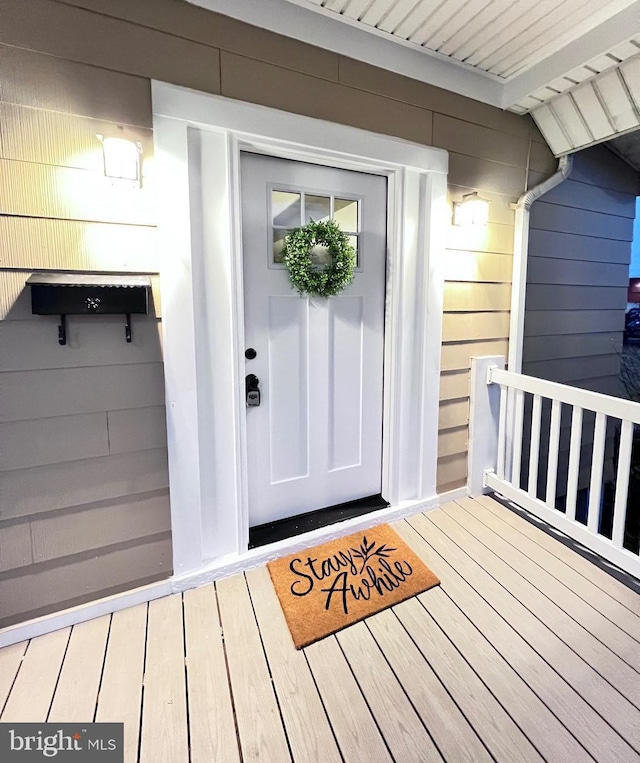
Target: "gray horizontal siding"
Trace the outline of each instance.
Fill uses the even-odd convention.
[[[0,629],[26,619],[80,604],[170,576],[171,572],[171,539],[168,533],[150,537],[143,542],[134,541],[119,548],[107,547],[98,551],[89,551],[84,554],[31,566],[18,574],[0,574]]]
[[[95,181],[101,176],[96,171],[54,166],[0,158],[0,170],[3,176],[3,183],[0,187],[0,204],[5,214],[17,216],[58,218],[94,222],[155,226],[157,213],[151,189],[145,186],[139,189],[136,196],[130,196],[125,203],[116,186],[99,187]],[[61,188],[74,188],[74,193],[59,192]]]
[[[162,363],[137,364],[100,367],[82,367],[29,371],[5,372],[0,377],[0,421],[12,421],[34,419],[160,405],[164,404],[164,381]]]
[[[219,55],[216,49],[148,28],[97,14],[44,0],[31,0],[32,13],[25,14],[22,3],[5,2],[3,6],[3,40],[5,44],[42,51],[54,56],[85,63],[106,69],[114,69],[144,78],[154,78],[169,82],[181,81],[186,70],[189,74],[189,81],[193,88],[207,92],[219,92]]]
[[[572,385],[583,389],[598,392],[616,397],[624,397],[623,390],[620,379],[619,374],[614,375],[598,376],[572,381]]]
[[[567,383],[592,377],[618,376],[620,367],[620,356],[616,354],[582,357],[547,359],[533,362],[527,361],[523,363],[523,373],[539,378],[548,378],[561,383]]]
[[[581,152],[575,156],[574,166],[570,177],[576,181],[636,196],[640,190],[637,174],[624,162],[603,145],[598,145]]]
[[[1,45],[0,50],[0,71],[4,72],[2,96],[3,101],[35,108],[79,115],[145,127],[152,127],[151,89],[149,79],[115,71],[111,71],[40,53],[31,50]]]
[[[515,196],[521,194],[525,184],[526,169],[519,167],[451,152],[449,156],[449,180],[452,184],[480,188],[487,191]]]
[[[114,454],[161,448],[166,446],[166,426],[164,406],[142,408],[8,422],[0,423],[0,472],[98,457]]]
[[[170,515],[168,489],[155,491],[84,506],[60,509],[4,522],[0,525],[5,539],[0,556],[0,572],[13,571],[13,577],[25,572],[21,568],[42,562],[56,560],[109,546],[116,546],[170,531]]]
[[[574,233],[567,233],[531,228],[529,234],[529,257],[550,256],[551,252],[554,259],[563,260],[577,260],[583,262],[601,262],[623,264],[628,263],[629,257],[629,245],[627,241],[619,240],[612,240],[586,235],[582,232]]]
[[[8,471],[2,474],[2,505],[0,509],[0,520],[23,517],[58,509],[76,507],[124,496],[129,496],[168,487],[167,454],[166,447],[130,453],[120,453],[112,455]]]
[[[27,15],[15,1],[3,4],[3,43],[0,47],[0,114],[3,127],[0,158],[5,180],[0,187],[0,460],[0,627],[169,576],[172,568],[164,396],[154,201],[150,186],[128,191],[105,182],[101,149],[95,133],[112,134],[120,128],[143,146],[143,172],[153,154],[150,84],[145,68],[164,56],[165,72],[182,66],[164,53],[190,50],[196,59],[184,58],[184,67],[211,60],[216,66],[196,73],[203,84],[217,78],[217,55],[208,50],[114,21],[49,2],[38,0]],[[124,316],[69,316],[67,345],[58,345],[58,317],[32,316],[27,278],[35,270],[151,274],[150,315],[132,317],[133,342],[125,342]],[[119,53],[107,36],[118,27],[122,35]],[[76,38],[79,56],[65,56],[65,45]],[[90,65],[83,61],[83,50],[97,55]],[[60,31],[72,20],[73,35]],[[99,66],[118,59],[122,67]]]
[[[127,410],[111,411],[107,412],[109,445],[109,452],[113,454],[132,452],[166,446],[167,436],[165,410],[164,406],[157,406]]]
[[[627,297],[627,285],[611,286],[601,286],[597,285],[587,286],[568,284],[539,284],[533,283],[527,285],[526,310],[547,310],[551,311],[564,310],[625,310]]]
[[[435,113],[433,123],[433,138],[434,144],[451,152],[526,168],[530,143],[529,136],[513,136],[504,132],[450,117],[442,114]]]
[[[31,316],[29,290],[23,284],[33,269],[105,272],[158,272],[151,189],[128,192],[104,184],[101,151],[95,133],[112,133],[120,126],[143,145],[145,161],[153,156],[150,86],[145,67],[164,57],[165,71],[183,66],[165,53],[191,50],[185,60],[212,61],[215,66],[197,72],[204,84],[217,76],[217,56],[211,51],[118,22],[105,22],[100,16],[37,0],[28,15],[15,2],[3,5],[3,43],[0,47],[0,110],[4,130],[0,158],[5,176],[0,233],[0,346],[0,473],[2,500],[0,507],[0,546],[22,537],[29,553],[2,554],[0,582],[0,618],[2,624],[171,574],[162,362],[158,302],[152,299],[150,316],[133,316],[133,343],[124,342],[124,316],[69,318],[67,346],[57,343],[57,318]],[[138,427],[127,427],[115,419],[112,443],[109,415],[123,410]],[[119,53],[107,35],[117,27],[123,36]],[[71,38],[78,39],[77,55],[64,55]],[[96,56],[89,66],[83,60],[83,50]],[[96,65],[120,58],[121,66]],[[149,521],[141,521],[142,506]],[[61,31],[74,27],[74,36]]]
[[[629,268],[628,263],[588,262],[540,256],[534,256],[529,259],[527,276],[528,284],[557,284],[591,286],[596,285],[600,288],[607,286],[618,287],[628,279]]]
[[[0,544],[0,572],[13,569],[32,564],[33,560],[30,523],[4,523],[0,528],[2,535],[2,541]]]
[[[633,219],[626,216],[616,215],[554,204],[546,200],[540,200],[535,203],[531,212],[531,228],[560,232],[573,233],[607,239],[629,241],[633,239]]]
[[[168,489],[151,494],[147,493],[122,499],[95,507],[60,511],[36,517],[30,521],[33,547],[33,562],[37,563],[159,534],[170,530],[170,515]]]
[[[468,398],[469,394],[469,372],[465,370],[460,371],[442,372],[442,376],[440,388],[440,400],[443,401],[461,398]]]
[[[564,358],[582,358],[597,355],[607,355],[613,352],[620,353],[622,349],[622,340],[619,332],[605,332],[603,333],[590,333],[547,336],[529,336],[524,339],[523,354],[527,359],[527,363]]]
[[[17,277],[20,271],[50,269],[90,271],[114,270],[153,273],[157,271],[156,228],[64,219],[21,217],[9,217],[0,217],[0,236],[7,246],[7,250],[2,252],[1,264],[3,268],[15,269]],[[25,310],[22,317],[29,317],[31,312]],[[19,287],[24,290],[25,277]]]
[[[109,439],[107,427],[107,416],[105,412],[0,423],[0,472],[17,469],[109,455]]]
[[[622,337],[627,296],[628,274],[638,178],[637,173],[603,146],[576,153],[570,179],[561,184],[532,205],[523,350],[523,373],[618,397],[623,392],[620,380]],[[565,494],[570,432],[569,409],[565,406],[560,441],[558,495]],[[583,430],[585,436],[580,461],[580,487],[588,485],[593,423],[586,415]],[[541,458],[546,458],[549,421],[545,413],[542,428]],[[609,436],[606,446],[607,477],[611,475],[614,439]],[[528,454],[528,439],[525,431],[524,451]]]
[[[498,339],[494,340],[461,342],[453,342],[445,344],[442,349],[441,370],[445,372],[452,371],[468,371],[471,366],[471,358],[476,356],[489,355],[506,355],[508,351],[508,339]]]
[[[560,206],[566,206],[584,210],[589,210],[602,214],[608,214],[616,216],[622,216],[633,219],[635,215],[635,196],[627,192],[575,180],[575,172],[569,178],[544,195],[545,202]]]
[[[74,369],[86,367],[136,365],[146,363],[161,363],[160,327],[156,319],[150,316],[131,315],[132,343],[125,342],[124,316],[67,316],[67,345],[58,345],[57,336],[59,318],[55,316],[37,316],[35,320],[5,321],[0,324],[5,351],[0,359],[0,371],[14,371],[21,372],[57,369]]]
[[[543,336],[550,337],[566,335],[576,335],[584,333],[612,332],[621,337],[625,321],[624,312],[619,309],[607,310],[586,310],[583,305],[583,309],[571,310],[565,310],[555,309],[543,311],[527,311],[526,315],[525,336],[525,344],[529,337],[536,337]],[[549,343],[549,348],[553,345]]]

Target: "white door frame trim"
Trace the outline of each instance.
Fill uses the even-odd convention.
[[[254,552],[247,552],[248,526],[245,428],[243,402],[244,369],[242,257],[240,224],[240,149],[386,175],[389,181],[387,307],[386,311],[383,488],[391,508],[360,519],[370,524],[437,504],[436,485],[438,412],[443,294],[443,264],[448,214],[446,202],[447,152],[370,132],[190,90],[154,81],[152,89],[159,227],[167,415],[175,591],[203,582],[221,568],[252,566],[252,559],[306,545],[330,534],[339,534],[361,522],[345,523],[313,533]]]

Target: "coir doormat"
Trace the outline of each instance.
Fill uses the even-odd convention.
[[[389,525],[380,525],[268,563],[268,568],[295,645],[298,650],[366,617],[437,585],[441,582],[392,529]]]

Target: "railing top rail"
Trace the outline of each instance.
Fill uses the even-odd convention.
[[[640,424],[640,404],[630,401],[562,384],[503,370],[496,367],[489,370],[489,383],[496,383],[558,401],[572,405],[576,405],[586,410],[602,413],[606,415]]]

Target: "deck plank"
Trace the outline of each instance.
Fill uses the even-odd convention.
[[[95,715],[109,629],[111,616],[107,615],[73,626],[59,679],[47,721],[63,723],[69,722],[92,723]]]
[[[96,722],[122,722],[124,726],[124,763],[136,763],[138,759],[142,693],[148,605],[145,603],[113,613],[102,680],[99,695],[96,716]]]
[[[0,719],[3,722],[45,722],[47,717],[70,636],[71,628],[66,628],[35,638],[30,641],[22,664]]]
[[[395,607],[394,611],[405,628],[464,714],[496,760],[505,763],[540,763],[543,759],[526,737],[432,619],[425,608],[431,605],[432,598],[439,598],[444,595],[442,591],[435,590],[432,595],[421,599],[413,598]]]
[[[29,643],[27,640],[4,648],[0,650],[0,716],[11,689],[14,681],[19,671],[26,651]]]
[[[588,703],[636,749],[640,752],[640,683],[636,672],[572,618],[556,603],[542,593],[531,583],[512,568],[491,545],[491,538],[484,537],[484,526],[467,513],[457,514],[459,522],[452,515],[458,510],[448,503],[432,520],[468,555],[478,560],[480,566],[522,605],[520,617],[529,620],[528,633],[520,632],[549,663]],[[508,555],[510,548],[507,544],[500,550]],[[477,536],[482,536],[489,545],[482,543]]]
[[[516,531],[480,503],[467,497],[456,502],[504,540],[516,548],[525,556],[552,576],[586,603],[634,639],[640,648],[640,617],[622,605],[563,562],[531,540]]]
[[[608,763],[611,759],[637,761],[637,754],[608,724],[578,692],[576,686],[611,715],[613,709],[601,700],[607,686],[584,662],[512,596],[510,592],[491,577],[474,558],[448,537],[457,524],[440,509],[425,515],[412,517],[409,522],[442,556],[446,556],[451,564],[512,627],[501,627],[507,624],[494,622],[490,638],[504,657],[559,719],[597,760]],[[614,692],[616,703],[613,708],[631,711],[636,711],[620,694]],[[484,610],[485,620],[477,626],[485,635],[492,619],[490,611]],[[638,736],[638,730],[631,725],[629,731],[632,739]],[[572,673],[573,681],[566,682],[559,676]],[[613,718],[626,726],[630,725],[625,718]],[[540,658],[540,653],[548,655],[551,664]],[[457,602],[465,612],[465,602]],[[527,649],[526,640],[533,649]]]
[[[638,708],[640,704],[640,675],[618,655],[563,609],[563,599],[558,591],[557,599],[550,592],[546,595],[540,590],[542,573],[530,568],[528,577],[520,573],[513,566],[518,563],[513,558],[515,549],[500,539],[471,515],[460,507],[454,508],[448,505],[438,521],[447,523],[447,534],[455,536],[456,543],[480,560],[481,566],[486,570],[531,612],[563,641],[590,666],[605,679],[592,682],[591,688],[596,702],[600,701],[603,717],[609,717],[612,708],[618,704],[610,689],[612,685]],[[633,721],[640,730],[640,717],[637,710],[632,715]],[[617,717],[621,711],[619,705],[614,712]],[[582,665],[576,672],[580,674],[585,670]]]
[[[266,566],[245,573],[251,598],[274,683],[293,758],[297,761],[310,761],[321,760],[327,763],[340,763],[341,757],[326,714],[304,653],[295,649]]]
[[[612,576],[606,571],[557,540],[551,535],[520,516],[490,496],[478,496],[473,499],[499,518],[517,532],[518,541],[521,536],[525,536],[546,552],[580,575],[593,589],[597,589],[594,593],[601,591],[616,601],[640,619],[640,594]]]
[[[210,584],[184,593],[185,636],[190,734],[191,763],[210,763],[215,760],[227,763],[239,763],[240,759],[230,689],[228,681],[222,634],[214,586]]]
[[[140,763],[187,763],[189,759],[183,633],[182,600],[181,595],[172,595],[149,602],[146,658],[145,662]]]
[[[563,579],[566,567],[554,557],[541,551],[542,559],[531,557],[532,546],[534,552],[538,550],[533,542],[521,537],[512,538],[507,525],[490,512],[470,499],[456,501],[456,505],[468,513],[473,519],[486,527],[489,532],[483,532],[483,538],[490,538],[494,543],[491,548],[505,549],[510,563],[520,574],[533,577],[536,587],[557,603],[578,622],[638,670],[640,666],[640,643],[640,619],[612,601],[609,597],[590,586],[580,575],[570,573]],[[605,613],[596,605],[601,597],[613,604],[612,617]],[[623,622],[619,623],[614,619],[617,609]]]
[[[144,604],[0,650],[0,720],[9,722],[89,720],[125,722],[125,763],[241,763],[272,761],[276,763],[426,761],[437,763],[612,763],[640,761],[640,674],[608,647],[608,633],[621,633],[615,646],[637,642],[640,596],[489,496],[461,501],[394,524],[395,529],[441,579],[443,585],[366,619],[301,651],[295,650],[265,567],[185,593]]]
[[[442,763],[442,758],[412,705],[364,622],[360,622],[344,630],[337,634],[338,641],[392,755],[396,761],[418,761]]]
[[[329,718],[344,760],[350,763],[368,763],[373,760],[377,763],[393,762],[391,756],[335,636],[330,636],[314,643],[304,650]]]
[[[445,688],[441,683],[392,610],[386,610],[367,619],[366,623],[413,704],[434,741],[446,761],[481,763],[492,760],[488,752]]]
[[[460,651],[472,667],[546,760],[565,759],[582,763],[593,760],[541,699],[526,682],[527,670],[518,672],[517,668],[524,665],[530,672],[542,667],[541,681],[555,674],[545,669],[545,665],[527,643],[523,641],[470,585],[452,564],[451,551],[444,542],[439,543],[438,530],[426,527],[429,543],[407,522],[400,522],[393,527],[414,550],[441,578],[443,582],[438,596],[419,596],[421,602]],[[521,661],[512,666],[500,649],[503,645],[513,644],[513,653],[519,655]]]
[[[236,714],[243,761],[276,761],[284,763],[291,759],[281,717],[261,642],[244,575],[237,575],[216,582],[216,586],[230,676],[232,693]]]

